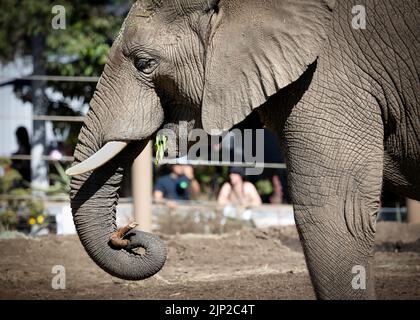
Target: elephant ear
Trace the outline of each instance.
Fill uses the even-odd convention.
[[[202,120],[204,129],[209,133],[222,130],[227,130],[241,121],[256,108],[262,105],[269,97],[296,80],[303,74],[310,64],[314,62],[320,53],[326,38],[326,28],[331,18],[335,0],[219,0],[215,6],[215,11],[211,24],[211,31],[207,52],[205,78],[202,107]]]

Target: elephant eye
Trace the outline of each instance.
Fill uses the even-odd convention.
[[[157,65],[157,61],[153,59],[141,58],[137,58],[135,61],[135,66],[137,69],[139,71],[143,73],[149,74],[149,73],[153,72]]]

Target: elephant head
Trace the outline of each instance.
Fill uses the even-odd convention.
[[[228,129],[245,118],[254,109],[265,103],[269,97],[299,78],[309,65],[315,61],[322,48],[326,24],[330,18],[333,1],[318,0],[139,0],[132,7],[110,51],[107,63],[98,84],[75,151],[75,164],[68,172],[73,176],[71,183],[71,202],[75,224],[81,241],[91,258],[107,272],[121,278],[133,280],[144,279],[158,272],[165,262],[165,248],[161,241],[151,234],[136,232],[131,233],[132,246],[142,245],[147,250],[144,255],[135,254],[128,248],[114,248],[109,241],[110,235],[116,231],[115,216],[119,188],[125,171],[159,129],[166,127],[176,129],[179,121],[187,121],[189,129],[202,126],[207,132]]]

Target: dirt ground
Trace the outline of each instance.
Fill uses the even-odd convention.
[[[168,260],[160,273],[150,279],[139,282],[122,281],[107,274],[96,266],[85,253],[77,237],[73,236],[67,237],[49,236],[33,239],[14,239],[0,240],[0,299],[7,299],[313,299],[314,296],[295,227],[285,227],[263,230],[251,229],[220,235],[179,235],[163,237],[168,245]],[[420,299],[420,225],[411,225],[386,222],[378,224],[377,242],[375,259],[377,295],[379,299]],[[54,275],[51,268],[56,265],[65,266],[66,276],[66,290],[53,290],[51,284]]]

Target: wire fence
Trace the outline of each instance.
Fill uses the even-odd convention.
[[[220,161],[198,160],[171,159],[170,159],[164,159],[159,161],[159,165],[170,164],[177,164],[195,166],[206,166],[233,167],[256,168],[279,169],[285,169],[287,168],[285,163],[273,163],[251,162],[236,162]],[[56,161],[63,162],[73,162],[75,157],[69,156],[41,156],[42,161],[48,161],[52,162]],[[30,161],[32,159],[32,155],[23,155],[1,156],[0,154],[0,158],[14,160],[26,160]],[[155,163],[156,159],[152,157],[152,162]]]
[[[89,82],[94,83],[98,82],[100,78],[99,77],[77,76],[58,76],[38,75],[32,75],[28,76],[25,76],[15,77],[11,79],[1,79],[0,81],[0,85],[2,84],[9,83],[16,80],[38,81],[62,82]]]
[[[52,156],[42,155],[41,157],[37,156],[37,160],[39,158],[43,161],[56,162],[54,161],[65,162],[72,162],[74,161],[74,157],[70,156]],[[7,156],[3,155],[2,157],[0,154],[0,158],[12,160],[24,160],[30,161],[33,157],[30,155],[15,155]]]

